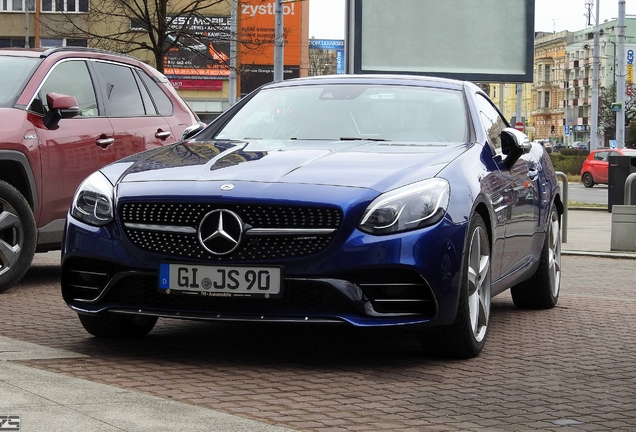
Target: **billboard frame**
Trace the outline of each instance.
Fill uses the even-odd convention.
[[[360,74],[400,74],[433,76],[479,82],[533,82],[534,54],[534,32],[535,0],[525,0],[525,15],[526,19],[524,32],[525,38],[523,42],[525,50],[525,65],[523,73],[473,73],[437,71],[427,72],[405,70],[403,71],[363,69],[362,64],[362,34],[363,30],[362,13],[364,0],[346,0],[346,17],[347,28],[345,32],[345,45],[347,52],[347,73]],[[500,0],[504,2],[509,0]]]

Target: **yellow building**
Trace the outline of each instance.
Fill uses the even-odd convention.
[[[535,129],[535,139],[553,139],[559,142],[564,142],[565,109],[563,105],[565,93],[564,89],[566,62],[566,47],[572,40],[572,33],[565,31],[555,33],[538,33],[535,39],[533,98],[531,122]]]
[[[504,116],[513,126],[517,121],[516,117],[517,105],[517,84],[511,83],[491,83],[489,86],[489,96]],[[523,83],[522,87],[521,112],[521,120],[526,126],[526,132],[532,140],[533,138],[533,132],[530,121],[529,123],[532,106],[532,89],[533,85],[530,83]]]

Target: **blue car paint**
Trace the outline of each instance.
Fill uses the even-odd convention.
[[[483,130],[471,127],[471,143],[413,148],[392,147],[374,142],[347,142],[297,143],[289,150],[287,143],[257,142],[187,142],[128,157],[101,170],[116,187],[117,206],[126,200],[151,202],[176,200],[187,202],[207,201],[220,202],[248,202],[255,197],[264,203],[296,203],[302,189],[302,204],[314,205],[323,204],[339,206],[343,213],[343,223],[329,245],[317,254],[298,258],[286,258],[275,263],[284,265],[286,277],[328,278],[334,273],[347,270],[358,271],[377,265],[399,268],[413,268],[428,281],[434,292],[438,313],[433,317],[369,317],[362,314],[334,314],[325,318],[338,319],[360,326],[419,324],[445,325],[452,322],[456,314],[463,256],[465,252],[467,223],[475,211],[483,212],[493,240],[493,257],[502,252],[506,243],[505,219],[495,213],[491,195],[505,168],[502,157],[493,151]],[[359,231],[357,225],[366,206],[379,194],[395,187],[435,176],[449,179],[451,185],[450,202],[444,219],[430,227],[392,235],[374,236]],[[118,222],[101,228],[90,227],[68,215],[62,262],[78,257],[107,261],[135,271],[147,271],[156,274],[165,256],[140,250],[130,243]],[[493,292],[497,293],[530,277],[536,267],[545,235],[542,227],[524,255],[525,261],[503,268],[502,261],[493,262]],[[538,188],[540,200],[537,228],[544,226],[551,204],[559,199],[559,187],[554,175],[541,170]],[[100,312],[110,308],[127,309],[127,304],[88,304],[65,298],[71,307],[82,312]],[[181,149],[206,151],[208,155],[193,163],[177,163]],[[547,155],[535,146],[528,157],[540,164],[550,163]],[[464,88],[472,118],[479,117],[468,90]],[[230,195],[220,191],[220,185],[232,182],[235,188]],[[409,79],[398,77],[386,81],[396,84],[410,83]],[[335,165],[343,167],[325,176],[325,170]],[[441,81],[438,85],[456,89],[461,87]],[[295,316],[294,310],[287,310],[281,316]],[[222,123],[231,111],[213,123]],[[171,261],[185,262],[189,260],[172,258]],[[183,186],[187,181],[188,187],[185,197]],[[302,85],[298,82],[276,85]],[[176,153],[171,162],[170,152]]]

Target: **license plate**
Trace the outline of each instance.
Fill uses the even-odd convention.
[[[266,297],[281,295],[281,275],[282,271],[280,267],[227,266],[209,266],[174,264],[165,264],[160,264],[159,279],[159,291],[168,294],[191,294],[207,296],[228,297]]]

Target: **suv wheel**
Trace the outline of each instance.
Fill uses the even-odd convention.
[[[36,236],[36,228],[32,211],[28,203],[19,191],[9,184],[0,180],[0,292],[5,291],[20,281],[27,271],[35,254]]]

